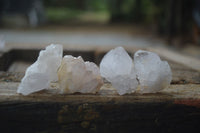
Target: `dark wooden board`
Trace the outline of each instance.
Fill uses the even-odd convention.
[[[59,132],[60,133],[64,132],[71,133],[77,132],[80,133],[92,132],[101,133],[111,133],[109,132],[118,133],[125,133],[140,132],[165,132],[163,133],[182,132],[180,133],[196,132],[200,131],[199,123],[200,121],[200,109],[192,106],[188,106],[174,103],[170,101],[166,102],[159,102],[161,101],[154,102],[124,103],[116,104],[115,102],[97,103],[88,103],[78,104],[66,101],[67,102],[7,102],[1,103],[0,108],[0,124],[1,132],[35,132],[44,133],[48,132],[53,133]]]
[[[113,88],[108,84],[106,84],[100,89],[108,92],[106,96],[105,93],[92,95],[90,94],[77,94],[69,95],[59,94],[57,84],[53,84],[52,87],[47,90],[32,94],[28,96],[23,96],[16,93],[19,82],[1,82],[0,87],[0,127],[2,132],[53,132],[79,132],[83,133],[88,132],[95,132],[99,133],[104,132],[108,133],[113,132],[119,133],[124,132],[191,132],[200,131],[199,123],[200,121],[200,85],[196,84],[181,85],[172,85],[160,92],[155,94],[142,94],[136,93],[129,95],[120,96],[115,93]],[[114,92],[112,94],[108,91]]]

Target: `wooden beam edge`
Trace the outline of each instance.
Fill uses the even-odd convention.
[[[25,102],[63,102],[84,103],[96,103],[100,102],[103,103],[107,102],[120,103],[125,103],[146,102],[157,102],[172,101],[180,99],[181,100],[185,100],[191,99],[200,101],[200,84],[191,84],[183,85],[179,84],[175,85],[171,85],[165,89],[157,93],[147,94],[145,94],[135,93],[121,96],[116,93],[115,89],[108,85],[103,86],[98,94],[82,94],[78,93],[74,94],[60,94],[58,89],[55,85],[47,90],[45,90],[31,94],[27,96],[24,96],[20,94],[17,94],[17,86],[20,84],[17,82],[6,82],[2,83],[1,81],[0,86],[0,102],[20,102],[18,101]]]

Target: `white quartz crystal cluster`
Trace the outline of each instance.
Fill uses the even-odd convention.
[[[145,51],[141,50],[140,50],[136,52],[134,56],[134,61],[136,74],[140,84],[140,91],[143,93],[154,93],[163,89],[169,85],[172,79],[172,75],[170,67],[167,61],[162,61],[158,55],[152,52]]]
[[[156,54],[152,52],[144,51],[140,50],[135,53],[134,58],[134,64],[133,61],[126,51],[122,47],[118,47],[110,51],[105,55],[100,64],[100,70],[101,76],[105,78],[110,82],[120,95],[122,95],[127,93],[131,93],[135,91],[139,88],[140,92],[143,93],[154,93],[165,88],[165,87],[169,85],[172,79],[172,75],[171,70],[169,64],[165,61],[161,61],[160,57]]]
[[[133,64],[133,61],[126,51],[121,47],[118,47],[110,51],[105,55],[100,64],[100,72],[102,77],[105,77],[108,81],[112,83],[113,87],[115,87],[120,95],[122,95],[126,93],[131,93],[135,91],[137,89],[138,83],[136,79],[136,75]]]
[[[86,62],[80,57],[74,57],[70,55],[63,56],[63,49],[62,45],[56,44],[52,44],[47,46],[45,50],[41,50],[38,57],[37,61],[28,68],[18,88],[17,92],[26,95],[45,89],[49,88],[51,82],[55,82],[58,81],[61,93],[73,93],[77,92],[84,93],[94,93],[98,92],[103,83],[101,76],[107,79],[117,91],[121,95],[128,93],[132,93],[138,90],[142,93],[154,93],[164,88],[169,85],[172,79],[172,75],[170,67],[166,61],[161,61],[160,57],[156,54],[151,52],[145,51],[140,50],[135,53],[134,58],[134,64],[132,59],[126,51],[122,47],[118,47],[110,51],[105,55],[100,64],[100,71],[97,65],[92,62]]]
[[[77,57],[77,58],[70,55],[66,55],[68,56],[64,56],[60,67],[58,71],[59,82],[62,93],[72,93],[76,92],[87,93],[95,93],[99,90],[103,83],[98,66],[92,62],[84,62],[81,56]]]
[[[39,56],[36,62],[29,67],[27,69],[25,75],[22,80],[20,85],[19,86],[17,91],[18,93],[22,93],[23,95],[27,95],[31,93],[35,92],[48,88],[50,84],[50,82],[59,80],[58,79],[57,75],[57,71],[61,63],[63,54],[63,50],[62,45],[56,44],[52,44],[48,46],[47,46],[45,50],[41,50],[39,54]]]
[[[70,55],[66,55],[62,60],[63,54],[63,50],[62,45],[54,44],[51,45],[46,47],[46,49],[41,51],[40,52],[39,56],[36,62],[29,67],[26,71],[25,75],[22,80],[21,83],[18,88],[17,92],[26,95],[45,89],[49,87],[51,82],[53,82],[58,81],[60,86],[61,92],[64,93],[72,93],[76,92],[87,93],[96,93],[102,85],[103,83],[101,78],[100,71],[97,65],[91,62],[84,62],[82,58],[80,57],[77,58]],[[59,76],[59,81],[58,79]]]

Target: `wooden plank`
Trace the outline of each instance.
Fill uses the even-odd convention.
[[[23,77],[25,73],[17,72],[8,72],[0,71],[0,82],[21,82],[21,80]]]
[[[135,132],[179,132],[183,133],[188,132],[198,132],[199,130],[200,109],[190,106],[186,106],[172,102],[137,103],[123,104],[116,104],[112,102],[108,103],[89,103],[77,104],[65,101],[67,102],[60,103],[54,102],[50,103],[42,102],[27,102],[13,102],[1,103],[0,110],[0,126],[2,132],[57,132],[68,132],[72,133],[76,132],[83,133],[90,132],[105,133],[116,132],[114,133]]]
[[[77,132],[81,133],[92,132],[102,133],[100,132],[108,133],[113,132],[117,133],[132,132],[179,132],[183,133],[190,132],[198,132],[199,130],[200,109],[189,106],[185,106],[171,102],[138,103],[124,104],[116,104],[112,102],[108,103],[91,103],[77,104],[71,103],[66,101],[65,103],[60,103],[54,102],[50,103],[40,102],[35,103],[19,102],[9,102],[1,104],[0,111],[0,126],[2,132],[53,132],[67,132],[72,133]]]
[[[159,54],[160,55],[168,59],[169,60],[171,60],[177,63],[179,63],[189,67],[195,70],[200,71],[200,60],[192,57],[181,54],[177,52],[174,52],[168,49],[164,48],[148,48],[148,50],[152,51]]]
[[[175,63],[177,62],[169,61],[168,59],[168,62],[171,68],[172,72],[172,84],[198,84],[200,83],[200,72],[192,69],[188,67],[181,64]]]
[[[98,94],[82,94],[78,93],[73,95],[69,94],[67,95],[59,94],[58,85],[57,83],[52,83],[51,87],[47,90],[46,90],[32,94],[28,96],[24,96],[19,94],[17,94],[17,87],[19,84],[19,82],[1,82],[0,85],[0,102],[7,101],[12,101],[39,102],[45,102],[43,101],[50,102],[64,102],[66,101],[74,103],[96,102],[103,102],[101,103],[114,101],[117,103],[124,103],[141,102],[145,102],[164,101],[168,101],[180,99],[200,99],[200,85],[198,84],[190,84],[182,85],[184,84],[176,85],[171,85],[158,93],[152,94],[145,94],[135,93],[124,96],[121,96],[116,93],[115,89],[110,86],[112,85],[106,84],[105,83]]]
[[[81,94],[67,95],[59,94],[58,87],[54,82],[48,90],[35,93],[28,96],[23,96],[16,93],[17,87],[19,84],[19,77],[23,78],[23,73],[11,73],[1,72],[0,93],[0,128],[2,132],[55,132],[78,132],[82,133],[89,132],[103,132],[107,133],[114,132],[118,133],[131,132],[133,131],[138,132],[156,131],[157,132],[192,132],[199,131],[200,109],[200,84],[188,84],[185,82],[182,84],[178,83],[170,85],[169,87],[158,93],[154,94],[142,94],[136,93],[129,95],[121,96],[117,95],[115,90],[110,84],[106,84],[101,88],[100,93],[95,95],[87,94]],[[181,70],[177,64],[176,69]],[[187,69],[183,69],[184,73]],[[180,72],[180,78],[182,73]]]
[[[162,92],[154,94],[135,94],[120,96],[114,93],[108,93],[108,95],[102,95],[98,94],[94,95],[88,94],[60,95],[55,88],[57,88],[55,84],[48,90],[32,94],[28,96],[23,96],[16,93],[16,90],[19,83],[1,82],[0,85],[0,127],[2,132],[73,132],[78,132],[82,133],[89,132],[96,132],[98,133],[103,132],[108,133],[113,132],[120,133],[124,132],[156,132],[192,132],[200,130],[199,124],[200,120],[200,85],[195,84],[181,85],[172,85],[162,91]],[[112,88],[108,85],[104,85],[102,89],[114,92]]]
[[[57,83],[53,83],[49,89],[26,96],[21,95],[16,93],[20,81],[24,74],[25,73],[0,72],[0,126],[1,132],[82,132],[113,132],[117,133],[124,132],[180,132],[191,132],[200,131],[199,125],[200,121],[200,72],[197,71],[173,61],[169,61],[173,74],[172,84],[170,86],[158,93],[152,94],[144,94],[134,93],[129,95],[119,96],[114,88],[112,88],[110,84],[104,84],[99,93],[97,94],[82,94],[78,93],[74,94],[60,94],[58,88],[59,88]],[[95,62],[99,58],[102,53],[95,52]]]

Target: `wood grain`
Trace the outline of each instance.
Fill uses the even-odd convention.
[[[132,132],[182,132],[182,133],[189,132],[196,132],[200,131],[199,125],[200,119],[200,84],[176,85],[172,85],[160,92],[155,94],[142,94],[136,93],[129,95],[120,96],[115,93],[108,93],[107,95],[95,94],[97,95],[86,94],[60,95],[55,84],[48,90],[35,93],[28,96],[23,96],[16,93],[18,82],[13,83],[1,82],[0,87],[0,127],[2,132],[48,132],[53,133],[68,132],[72,133],[77,132],[81,133],[92,132],[99,133],[103,132],[108,133],[113,132],[117,133]],[[104,85],[101,89],[106,89],[113,92],[113,88],[108,85]]]

